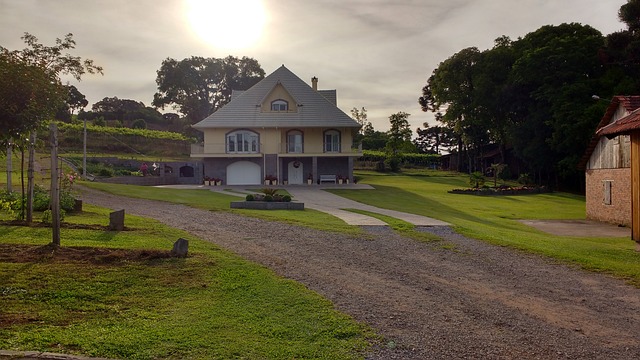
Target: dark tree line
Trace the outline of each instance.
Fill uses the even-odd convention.
[[[452,134],[453,151],[460,155],[459,170],[473,172],[481,169],[479,160],[487,144],[497,145],[501,150],[503,162],[506,148],[512,148],[515,154],[538,180],[547,184],[571,186],[581,182],[582,174],[577,165],[607,104],[603,101],[597,102],[591,98],[595,94],[607,99],[614,95],[636,94],[640,89],[640,20],[640,0],[630,0],[619,12],[619,18],[628,25],[628,29],[605,36],[591,26],[574,23],[543,27],[514,41],[505,36],[496,39],[494,47],[483,52],[472,46],[460,51],[441,63],[433,72],[423,89],[419,102],[424,111],[441,112],[441,126]],[[436,132],[425,125],[425,132]]]

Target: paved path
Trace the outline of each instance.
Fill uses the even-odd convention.
[[[293,197],[295,201],[303,202],[305,207],[327,213],[337,217],[350,225],[367,226],[384,226],[388,224],[376,218],[346,210],[344,209],[357,209],[388,216],[408,222],[416,226],[446,226],[451,224],[438,220],[423,216],[375,207],[344,198],[323,190],[328,189],[356,189],[365,191],[374,189],[370,185],[362,184],[335,185],[331,184],[324,184],[319,186],[296,185],[282,186],[276,187],[286,189]],[[213,191],[241,197],[247,194],[257,192],[250,189],[255,186],[228,186],[212,187],[200,185],[168,185],[163,187],[193,189],[207,188]]]

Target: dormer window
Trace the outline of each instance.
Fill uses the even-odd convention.
[[[271,102],[271,111],[288,111],[289,107],[288,106],[288,102],[284,100],[280,99],[279,99]]]

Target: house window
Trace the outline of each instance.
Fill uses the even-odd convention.
[[[279,99],[272,102],[271,103],[271,111],[288,111],[288,102],[284,100],[280,99]]]
[[[301,131],[296,130],[287,132],[287,153],[303,153],[303,135]]]
[[[237,131],[227,134],[227,153],[259,153],[259,138],[258,134],[249,131],[243,130],[245,131]]]
[[[329,130],[324,133],[324,151],[327,152],[340,152],[340,134],[341,133],[336,130]]]
[[[611,205],[612,203],[612,182],[614,181],[608,180],[604,180],[603,183],[604,195],[603,200],[604,198],[604,204],[607,205]]]

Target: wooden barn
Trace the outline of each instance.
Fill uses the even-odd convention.
[[[637,213],[640,208],[640,204],[638,191],[640,168],[637,164],[640,160],[640,156],[637,151],[640,139],[640,96],[615,96],[612,100],[598,126],[595,134],[588,148],[582,163],[585,169],[586,191],[586,215],[588,219],[632,227],[632,238],[640,242],[640,232],[637,228],[640,224]]]

